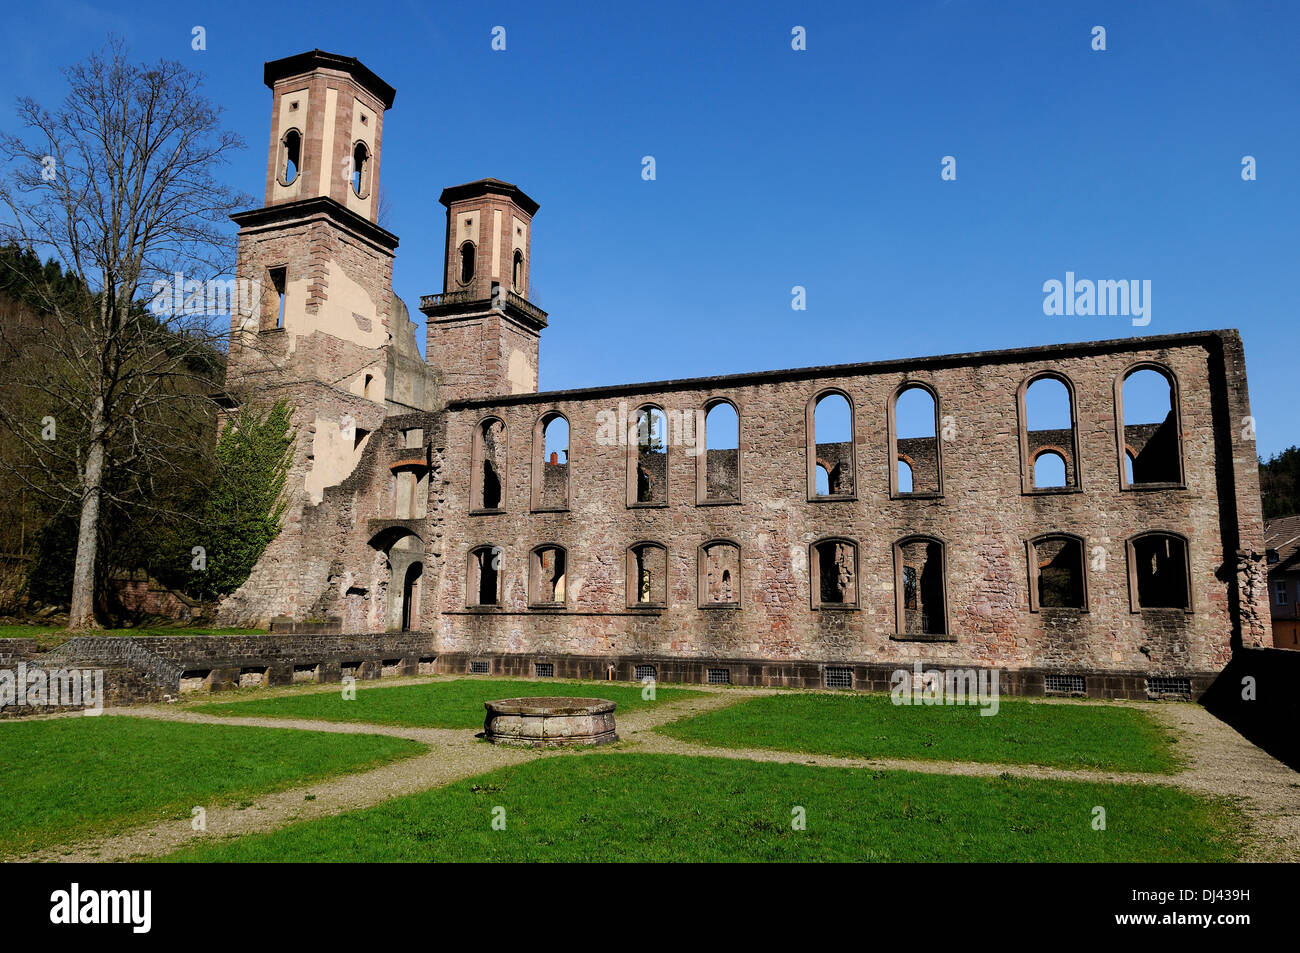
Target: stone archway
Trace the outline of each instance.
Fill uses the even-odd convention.
[[[422,538],[401,527],[389,527],[370,540],[370,546],[384,554],[388,576],[386,591],[386,606],[384,612],[384,631],[408,631],[413,627],[418,627],[420,620],[420,596],[422,589],[424,555]]]
[[[422,562],[416,561],[409,564],[405,573],[401,599],[401,631],[408,632],[418,627],[420,619],[420,601],[423,566]]]

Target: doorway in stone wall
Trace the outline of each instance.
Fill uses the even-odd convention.
[[[412,631],[414,625],[418,624],[419,619],[418,606],[420,583],[422,576],[422,563],[414,562],[406,569],[402,593],[402,609],[401,630],[405,632]]]

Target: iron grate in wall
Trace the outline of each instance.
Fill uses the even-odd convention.
[[[554,663],[543,663],[539,662],[535,664],[535,676],[541,678],[547,678],[554,677],[555,672],[554,667]]]
[[[1156,676],[1147,678],[1147,689],[1148,695],[1168,695],[1191,696],[1191,689],[1190,678]]]
[[[635,680],[640,681],[647,679],[657,679],[657,671],[654,665],[645,664],[635,666]]]
[[[824,679],[825,688],[853,688],[853,672],[851,668],[842,667],[825,668]]]
[[[490,663],[486,661],[470,661],[469,666],[469,674],[490,674]]]
[[[707,684],[731,684],[730,670],[725,668],[711,668],[707,670]]]
[[[1086,693],[1086,688],[1085,676],[1078,675],[1053,673],[1045,675],[1045,690],[1050,693]]]

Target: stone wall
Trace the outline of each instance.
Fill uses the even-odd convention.
[[[991,353],[467,401],[450,405],[446,417],[445,529],[449,548],[436,629],[440,653],[836,661],[895,663],[916,660],[1013,668],[1168,674],[1215,672],[1228,662],[1235,637],[1249,645],[1268,644],[1267,611],[1262,590],[1249,586],[1262,535],[1253,447],[1233,424],[1249,414],[1240,341],[1233,331]],[[680,446],[669,447],[667,506],[628,508],[624,494],[628,449],[599,439],[600,414],[651,401],[670,411],[700,408],[714,397],[728,397],[740,408],[745,487],[743,505],[698,507],[694,498],[696,457]],[[1114,403],[1115,380],[1137,361],[1158,361],[1177,375],[1181,389],[1184,487],[1121,492]],[[1022,493],[1016,393],[1023,380],[1047,366],[1070,377],[1077,399],[1080,492]],[[942,445],[944,495],[937,499],[890,499],[885,403],[901,382],[928,382],[939,394],[941,416],[952,415],[956,433]],[[809,400],[830,386],[851,394],[857,413],[855,499],[808,502],[804,411]],[[893,543],[917,533],[943,541],[950,629],[947,641],[915,640],[898,630]],[[1180,534],[1189,540],[1193,611],[1130,610],[1127,539],[1150,529]],[[1026,540],[1056,530],[1083,536],[1089,561],[1087,610],[1030,610]],[[536,418],[557,409],[570,420],[570,508],[562,513],[529,513],[531,438]],[[473,427],[488,413],[505,419],[510,442],[503,514],[470,515],[468,459]],[[808,548],[816,539],[846,537],[858,544],[859,605],[847,611],[811,608]],[[631,542],[662,541],[670,552],[667,608],[626,609],[624,554]],[[698,607],[698,548],[718,537],[742,543],[739,608]],[[567,605],[562,609],[528,609],[527,553],[542,541],[568,548]],[[469,608],[462,577],[470,547],[500,546],[505,596],[500,608]]]
[[[454,653],[438,655],[435,668],[439,674],[534,678],[539,664],[550,664],[554,678],[643,682],[647,676],[662,684],[723,684],[814,689],[845,688],[860,691],[890,692],[898,666],[874,664],[750,659],[663,658],[658,656],[598,657],[539,653],[492,655]],[[1152,684],[1144,671],[1116,671],[1084,674],[1082,691],[1061,690],[1048,682],[1057,672],[1052,669],[1025,668],[999,672],[998,695],[1042,697],[1076,697],[1195,701],[1201,699],[1218,677],[1216,672],[1193,673],[1186,680],[1186,692],[1169,693]],[[958,666],[940,663],[925,666],[924,672],[948,672]],[[961,671],[985,672],[980,666]],[[653,676],[637,675],[652,670]]]
[[[291,684],[297,682],[339,682],[345,675],[361,679],[433,673],[435,661],[430,634],[413,632],[385,634],[303,635],[78,637],[43,655],[34,655],[35,640],[0,640],[0,668],[15,668],[20,661],[41,670],[103,670],[106,706],[159,702],[188,690],[218,691],[242,687]],[[22,717],[81,707],[9,706],[0,711],[0,717]]]

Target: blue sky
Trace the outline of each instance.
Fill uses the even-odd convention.
[[[261,63],[314,47],[356,56],[399,90],[386,122],[381,176],[400,243],[394,284],[414,312],[420,294],[440,291],[445,186],[490,175],[517,183],[542,204],[533,229],[533,294],[552,317],[542,342],[541,388],[546,389],[1230,327],[1243,332],[1261,453],[1300,443],[1300,381],[1295,301],[1300,243],[1299,4],[1288,2],[975,2],[712,4],[369,3],[288,7],[249,2],[110,4],[54,1],[10,6],[0,44],[0,92],[55,103],[64,90],[59,70],[120,32],[140,59],[177,58],[209,74],[208,91],[249,146],[229,167],[231,183],[261,198],[270,107]],[[1069,271],[1081,278],[1151,280],[1151,323],[1139,329],[1126,317],[1045,316],[1043,283]],[[957,180],[940,180],[941,157],[956,157]],[[1241,180],[1242,156],[1257,158],[1258,180]],[[507,51],[491,51],[491,29],[506,26]],[[794,285],[807,288],[807,311],[790,309]],[[1106,27],[1106,52],[1091,50],[1092,26]],[[206,52],[189,48],[195,24],[207,30]],[[807,30],[807,51],[791,50],[791,28]],[[640,177],[644,155],[656,157],[656,180]],[[14,128],[6,102],[0,126]]]

